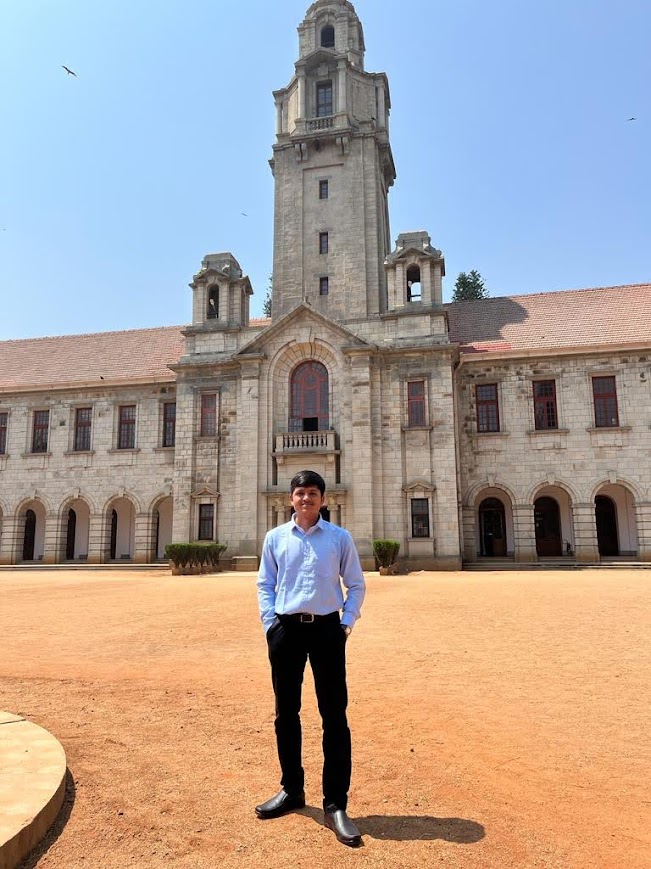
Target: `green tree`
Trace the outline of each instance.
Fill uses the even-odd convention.
[[[271,317],[272,307],[273,278],[273,275],[269,275],[269,282],[266,295],[263,303],[262,310],[264,317]]]
[[[456,279],[453,297],[453,301],[458,301],[472,299],[483,299],[489,297],[489,293],[480,274],[477,270],[473,269],[468,274],[461,272]]]

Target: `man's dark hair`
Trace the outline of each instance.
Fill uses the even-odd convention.
[[[315,486],[318,488],[322,496],[324,495],[326,486],[324,479],[318,473],[311,470],[302,470],[293,477],[290,483],[290,494],[292,494],[294,490],[300,487]]]

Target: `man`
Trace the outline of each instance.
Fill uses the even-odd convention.
[[[351,739],[346,716],[347,698],[345,663],[345,644],[360,613],[365,591],[365,583],[358,555],[351,537],[347,531],[324,520],[319,513],[325,501],[325,481],[316,471],[304,470],[294,476],[290,484],[290,500],[295,512],[291,521],[269,531],[264,542],[258,581],[259,609],[267,640],[276,706],[275,728],[281,771],[281,792],[255,808],[258,819],[274,818],[305,806],[304,779],[301,752],[301,689],[306,661],[310,660],[323,727],[323,803],[325,823],[342,843],[354,847],[361,844],[361,833],[346,813],[351,773]],[[341,581],[347,590],[345,601]]]

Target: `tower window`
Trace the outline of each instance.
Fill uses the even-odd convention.
[[[328,180],[319,180],[319,199],[324,200],[329,198],[329,185]]]
[[[328,295],[329,291],[329,277],[321,277],[319,280],[319,293],[321,296]]]
[[[328,81],[326,82],[317,83],[317,106],[316,117],[325,117],[333,115],[333,96],[332,81]]]
[[[427,498],[411,498],[412,538],[430,538],[429,508],[429,503]]]
[[[422,298],[421,279],[420,268],[416,265],[411,265],[407,271],[407,302],[420,302]]]
[[[329,236],[328,232],[320,232],[319,235],[319,254],[327,254],[329,250]]]
[[[322,28],[321,33],[321,47],[330,48],[335,48],[335,31],[333,25],[327,25]]]
[[[207,307],[207,319],[214,319],[219,317],[219,286],[215,284],[209,287]]]
[[[217,433],[217,398],[216,393],[201,394],[200,417],[200,437],[214,437]]]

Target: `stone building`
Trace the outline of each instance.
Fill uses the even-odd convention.
[[[192,280],[192,322],[186,326],[0,343],[0,563],[125,560],[147,562],[162,558],[167,542],[219,539],[237,568],[255,567],[266,529],[289,518],[288,481],[305,466],[323,473],[328,487],[327,517],[351,530],[366,567],[373,567],[372,539],[387,536],[401,541],[401,560],[412,567],[453,568],[482,558],[531,562],[546,558],[588,561],[616,557],[651,560],[651,329],[648,316],[651,284],[442,304],[445,261],[426,231],[401,233],[391,250],[387,196],[396,176],[389,135],[390,94],[386,75],[364,71],[364,32],[351,2],[316,0],[299,28],[299,56],[288,87],[274,92],[277,121],[271,166],[275,181],[273,302],[271,320],[250,320],[251,284],[232,253],[209,254]]]

